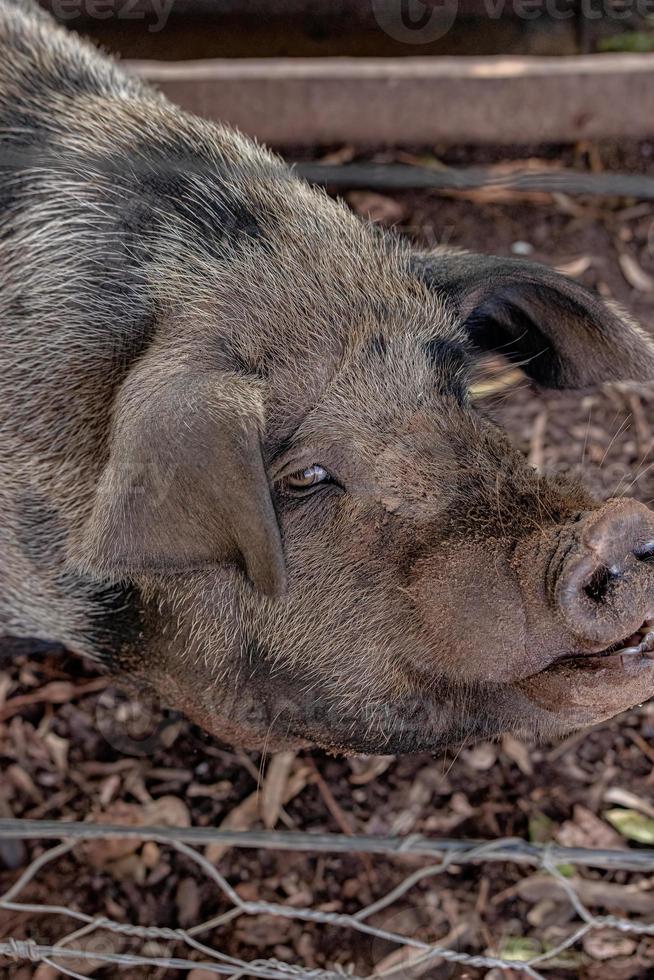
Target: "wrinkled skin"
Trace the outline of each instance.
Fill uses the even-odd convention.
[[[57,642],[123,673],[224,740],[251,746],[315,743],[337,751],[396,752],[431,750],[503,732],[558,734],[611,716],[654,694],[654,659],[644,656],[596,656],[626,639],[654,614],[653,518],[645,508],[619,502],[599,507],[580,486],[557,483],[538,475],[469,399],[468,374],[483,350],[501,349],[542,385],[581,387],[616,378],[653,379],[654,348],[636,325],[573,282],[535,265],[463,254],[418,255],[293,178],[280,162],[238,135],[183,114],[86,47],[17,0],[0,1],[0,137],[8,176],[0,202],[0,311],[6,338],[0,369],[9,380],[0,405],[0,632],[5,635]],[[325,470],[326,481],[302,489],[294,475],[316,465]]]

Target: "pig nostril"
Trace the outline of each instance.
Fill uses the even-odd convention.
[[[586,515],[571,529],[562,534],[553,559],[546,567],[546,582],[549,590],[551,581],[550,601],[572,631],[586,643],[606,650],[622,637],[633,637],[644,621],[650,633],[649,619],[654,620],[654,514],[636,501],[614,500]]]
[[[599,604],[605,601],[611,584],[620,577],[618,570],[610,568],[606,566],[601,566],[596,570],[584,589],[587,596],[595,603]]]
[[[654,563],[654,542],[649,542],[648,544],[640,548],[634,550],[634,555],[638,560],[649,563]]]

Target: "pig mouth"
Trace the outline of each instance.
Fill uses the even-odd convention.
[[[652,697],[654,693],[654,616],[647,618],[639,629],[621,641],[599,651],[578,652],[558,658],[544,670],[518,682],[513,686],[535,707],[543,710],[566,730],[600,722]]]
[[[585,670],[610,667],[621,668],[632,668],[640,663],[645,664],[648,660],[654,664],[654,617],[646,619],[637,631],[621,641],[615,643],[603,650],[589,653],[581,653],[569,654],[559,658],[547,668],[546,673],[555,670],[563,665],[580,668]]]

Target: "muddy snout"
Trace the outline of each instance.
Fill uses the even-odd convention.
[[[550,595],[554,606],[570,630],[593,652],[602,650],[629,637],[654,617],[654,513],[642,504],[631,500],[613,499],[598,510],[582,517],[562,539],[558,549],[558,559],[550,567]]]

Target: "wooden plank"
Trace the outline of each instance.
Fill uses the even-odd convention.
[[[383,144],[387,145],[468,142],[503,144],[568,141],[608,138],[646,138],[654,135],[654,54],[608,54],[562,58],[506,57],[369,59],[251,59],[174,62],[125,62],[129,68],[161,89],[172,101],[197,114],[228,123],[264,141],[280,145],[309,145],[345,142],[360,145]]]

